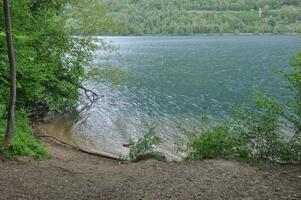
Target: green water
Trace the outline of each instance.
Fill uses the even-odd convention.
[[[284,70],[288,68],[288,63],[301,47],[301,40],[296,37],[286,36],[202,36],[198,37],[117,37],[107,38],[120,46],[121,59],[114,63],[126,70],[132,71],[134,79],[129,86],[131,94],[129,100],[138,104],[139,108],[151,114],[171,114],[198,115],[209,110],[217,114],[223,114],[227,112],[233,103],[242,103],[252,92],[252,87],[256,85],[276,95],[281,96],[281,89],[280,85],[281,81],[274,73],[278,70]]]
[[[174,156],[173,147],[173,138],[179,133],[176,129],[177,123],[183,123],[189,126],[197,125],[198,117],[204,114],[211,114],[217,118],[223,118],[227,116],[233,104],[246,102],[248,97],[252,95],[252,87],[256,85],[280,99],[287,98],[284,90],[281,86],[282,80],[274,74],[277,70],[289,70],[289,62],[301,48],[301,39],[294,36],[194,36],[192,37],[107,37],[106,41],[113,41],[115,45],[119,46],[119,56],[97,52],[94,64],[111,65],[119,67],[132,73],[132,81],[122,87],[116,87],[91,81],[87,82],[87,86],[95,90],[103,96],[91,109],[81,113],[81,119],[73,128],[74,135],[78,140],[91,142],[96,150],[116,154],[126,154],[127,150],[121,145],[128,142],[129,137],[140,137],[146,130],[149,124],[156,123],[158,133],[167,139],[162,148],[170,157]],[[106,56],[108,60],[104,60]]]

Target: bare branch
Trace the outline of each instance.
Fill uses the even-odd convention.
[[[85,106],[80,112],[82,112],[84,110],[88,108],[91,108],[94,102],[96,102],[100,97],[97,93],[92,90],[86,88],[82,86],[81,86],[78,88],[84,91],[84,95],[86,99],[87,98],[88,99],[90,103]],[[103,97],[102,95],[101,97]],[[81,103],[83,103],[82,101]]]

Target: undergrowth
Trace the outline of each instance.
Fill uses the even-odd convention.
[[[8,149],[4,149],[3,144],[6,126],[5,111],[5,107],[0,105],[0,154],[8,158],[13,158],[17,156],[27,156],[35,159],[42,160],[50,158],[46,149],[41,142],[34,137],[33,134],[34,131],[30,124],[29,120],[26,116],[25,112],[21,110],[16,112],[16,119],[15,134],[12,143]]]
[[[221,157],[219,158],[234,158],[249,162],[263,160],[281,163],[301,163],[301,145],[300,140],[292,140],[294,136],[284,135],[282,130],[283,126],[281,122],[283,111],[281,106],[277,104],[274,99],[265,95],[257,89],[256,92],[256,97],[251,106],[239,106],[235,107],[233,117],[230,121],[220,125],[212,125],[204,126],[207,128],[188,130],[182,127],[181,129],[187,137],[186,142],[181,144],[186,146],[186,151],[188,151],[187,160],[196,160]]]

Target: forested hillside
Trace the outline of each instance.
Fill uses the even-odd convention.
[[[229,33],[301,33],[301,0],[105,0],[111,10],[111,14],[120,24],[119,34],[126,35],[161,34],[171,34],[180,35],[218,33],[218,34]]]

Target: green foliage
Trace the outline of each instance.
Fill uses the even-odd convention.
[[[158,145],[162,143],[162,138],[156,135],[155,132],[155,128],[152,127],[144,137],[139,139],[138,141],[134,141],[133,139],[130,139],[129,148],[129,155],[128,157],[129,161],[134,162],[145,159],[152,158],[160,160],[165,160],[165,156],[162,153],[154,151],[157,145]]]
[[[286,85],[287,87],[291,92],[291,94],[288,94],[292,97],[286,102],[285,106],[287,110],[287,111],[284,116],[284,118],[288,120],[292,125],[295,133],[293,137],[293,140],[301,142],[301,51],[297,56],[295,60],[291,63],[291,70],[287,72],[282,72],[281,75],[283,78],[287,80],[288,84]]]
[[[10,146],[9,153],[13,155],[24,155],[40,159],[47,157],[44,147],[31,136],[33,131],[27,118],[25,112],[40,111],[44,112],[51,111],[63,112],[77,105],[80,92],[79,89],[86,76],[84,68],[91,61],[94,50],[98,49],[103,50],[108,50],[110,46],[92,36],[103,31],[110,32],[112,21],[107,15],[105,5],[100,1],[96,0],[88,2],[81,0],[53,0],[49,1],[31,0],[10,0],[11,7],[13,30],[17,67],[17,119],[15,135],[12,146]],[[0,105],[6,105],[8,101],[9,91],[9,71],[5,35],[3,15],[3,9],[0,10]],[[1,122],[0,130],[1,140],[3,140],[5,129],[5,114],[3,106],[0,106]],[[0,7],[4,7],[1,0]],[[78,26],[73,26],[75,21]]]
[[[257,89],[255,92],[255,98],[252,105],[253,106],[237,107],[234,110],[234,123],[235,130],[240,137],[240,142],[249,148],[244,151],[249,151],[248,154],[250,158],[255,159],[263,159],[275,161],[280,159],[281,151],[281,145],[285,143],[285,141],[281,132],[281,121],[280,121],[283,111],[280,105],[271,97],[267,96]]]
[[[88,4],[85,0],[76,0],[71,3],[69,3],[65,9],[64,14],[68,18],[66,27],[71,30],[73,34],[78,35],[88,35],[93,34],[97,35],[112,34],[116,33],[117,29],[117,24],[108,14],[106,5],[100,0],[90,0]]]
[[[296,163],[301,163],[301,140],[296,138],[297,133],[293,135],[289,134],[285,134],[285,132],[291,132],[292,128],[296,130],[296,127],[290,122],[286,116],[287,107],[284,107],[276,102],[276,100],[271,97],[269,97],[257,90],[256,97],[254,102],[255,108],[240,108],[235,110],[235,126],[237,133],[241,139],[240,143],[248,145],[249,156],[253,159],[262,159],[281,162]]]
[[[283,142],[279,144],[280,152],[279,157],[281,161],[288,163],[301,163],[301,144],[299,140],[299,142],[293,141],[289,141],[291,142]]]
[[[230,155],[233,151],[233,141],[231,135],[229,131],[229,127],[225,126],[217,126],[211,128],[200,134],[191,141],[190,148],[191,151],[187,158],[189,160],[197,160],[211,158],[222,157],[226,157]]]
[[[289,90],[292,93],[288,94],[291,98],[285,103],[286,112],[283,114],[283,118],[285,118],[289,125],[288,125],[291,131],[292,129],[293,134],[290,139],[290,145],[283,148],[287,151],[288,150],[292,150],[292,156],[289,157],[298,157],[300,162],[301,158],[301,51],[297,56],[293,62],[291,62],[291,70],[287,72],[282,72],[282,77],[286,79],[288,84],[286,85]]]
[[[234,157],[245,160],[257,160],[261,159],[285,163],[301,163],[301,52],[291,64],[291,70],[287,72],[282,72],[281,76],[287,80],[287,87],[291,92],[287,95],[291,97],[287,102],[279,104],[274,98],[266,95],[258,89],[255,89],[255,97],[250,103],[234,107],[232,120],[227,125],[210,127],[206,126],[201,131],[196,129],[192,131],[184,130],[189,139],[186,143],[189,154],[188,159],[199,159],[219,157]]]
[[[103,81],[112,83],[114,85],[121,85],[129,81],[131,77],[131,73],[127,72],[115,67],[107,67],[105,68],[95,68],[91,70],[88,74],[89,77],[92,78],[97,81]]]
[[[14,40],[16,48],[17,68],[17,92],[18,96],[17,107],[24,107],[28,110],[36,110],[38,105],[42,105],[51,110],[63,112],[66,108],[75,106],[77,104],[79,95],[79,89],[85,77],[85,72],[84,67],[91,61],[94,50],[99,49],[106,50],[108,46],[103,42],[92,36],[100,31],[109,29],[110,21],[106,14],[104,5],[99,14],[89,9],[102,7],[101,1],[94,1],[88,4],[85,1],[79,0],[74,1],[66,0],[42,1],[32,0],[21,1],[17,0],[12,0],[11,4],[14,35]],[[7,102],[9,88],[8,73],[8,62],[6,54],[5,39],[0,34],[0,103]],[[0,18],[0,33],[4,32],[3,17]],[[75,27],[70,24],[70,21],[76,21],[79,26]],[[87,18],[85,16],[90,10],[89,23],[86,23]],[[73,37],[74,34],[81,35],[80,37]],[[98,23],[98,20],[102,22],[101,27]],[[81,8],[83,12],[77,13]],[[0,10],[0,16],[4,14]],[[82,26],[85,24],[90,26]]]
[[[234,110],[233,118],[229,124],[210,126],[204,129],[194,129],[191,131],[184,130],[185,134],[189,136],[189,141],[186,143],[189,154],[187,159],[194,160],[221,157],[235,157],[235,158],[249,161],[260,160],[267,160],[275,162],[294,163],[301,163],[301,146],[300,140],[292,140],[289,136],[285,137],[284,133],[282,132],[284,123],[283,120],[283,108],[271,97],[267,96],[256,88],[255,93],[255,98],[250,105],[236,106]]]
[[[178,130],[183,133],[183,136],[178,136],[175,141],[175,151],[178,153],[183,153],[187,152],[190,153],[194,151],[192,147],[193,146],[192,143],[199,137],[201,133],[205,132],[212,127],[209,123],[210,122],[208,116],[204,115],[200,117],[200,123],[201,125],[197,128],[198,127],[194,127],[190,130],[187,129],[187,128],[180,126],[177,127]]]
[[[163,34],[180,35],[203,34],[244,33],[290,33],[301,32],[301,3],[297,0],[290,1],[284,0],[215,0],[181,0],[171,1],[141,0],[137,1],[133,0],[106,0],[107,5],[111,8],[111,14],[112,18],[118,20],[120,25],[119,34],[128,35]]]
[[[0,104],[0,119],[3,119],[6,113],[6,107],[4,105]]]
[[[0,153],[10,157],[19,156],[27,156],[32,158],[41,160],[42,159],[47,159],[50,157],[49,156],[46,149],[42,144],[41,142],[34,138],[33,133],[34,132],[33,128],[29,125],[30,123],[24,111],[18,111],[16,117],[16,124],[15,135],[13,139],[12,145],[10,146],[8,150],[4,150],[2,144],[3,144],[5,129],[6,125],[5,114],[3,107],[4,106],[0,106],[0,147],[1,151]]]

